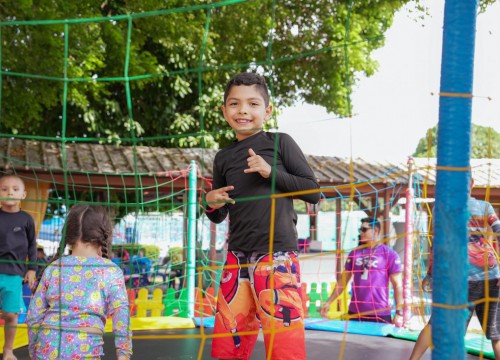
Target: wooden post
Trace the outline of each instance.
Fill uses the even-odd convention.
[[[46,182],[42,182],[33,180],[29,180],[23,179],[25,186],[27,194],[26,198],[22,201],[21,208],[32,216],[35,222],[36,232],[37,237],[42,223],[45,217],[48,201],[50,183]]]
[[[384,192],[384,198],[383,219],[383,224],[382,228],[383,232],[382,236],[387,238],[387,244],[389,244],[391,231],[390,212],[391,207],[390,200],[390,195],[388,190],[386,189]]]
[[[317,233],[317,216],[319,209],[319,204],[311,204],[307,203],[306,206],[308,212],[310,223],[310,240],[315,242],[318,238]]]

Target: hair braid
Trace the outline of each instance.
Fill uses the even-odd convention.
[[[112,238],[112,225],[106,210],[105,208],[98,206],[88,206],[82,211],[78,226],[80,230],[79,233],[79,240],[85,243],[89,243],[100,248],[102,257],[109,258],[110,249],[109,249]]]
[[[111,234],[109,230],[105,226],[101,226],[102,237],[100,237],[99,241],[101,248],[102,257],[105,258],[109,259],[110,248],[111,238]]]
[[[69,212],[63,230],[65,237],[59,244],[57,251],[54,255],[51,264],[52,264],[61,257],[65,249],[66,245],[73,246],[79,241],[100,247],[102,258],[109,258],[112,235],[112,224],[106,210],[102,207],[96,206],[92,206],[85,204],[77,204],[72,207]],[[42,271],[42,275],[46,268]]]

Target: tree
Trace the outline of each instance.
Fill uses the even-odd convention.
[[[472,141],[471,158],[500,158],[500,134],[490,127],[486,127],[474,124],[472,124]],[[437,125],[427,130],[427,134],[425,138],[420,139],[414,154],[412,155],[415,157],[437,157]]]
[[[391,26],[395,12],[412,0],[367,0],[361,1],[273,0],[243,1],[223,6],[218,1],[168,0],[117,1],[103,0],[38,0],[35,7],[33,0],[5,0],[0,3],[1,37],[1,67],[0,132],[6,134],[28,134],[34,136],[85,137],[128,143],[134,138],[140,142],[147,136],[147,144],[171,147],[215,147],[229,142],[234,135],[226,127],[219,110],[225,82],[236,72],[251,70],[263,73],[270,79],[274,105],[278,107],[301,101],[326,107],[327,111],[346,116],[352,112],[349,97],[361,73],[369,77],[377,70],[377,62],[371,58],[373,51],[383,46],[385,31]],[[418,0],[414,0],[416,10],[425,13]]]

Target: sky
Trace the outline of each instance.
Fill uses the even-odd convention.
[[[396,14],[393,25],[386,34],[385,46],[372,54],[379,63],[379,71],[372,76],[361,78],[352,96],[353,117],[343,119],[333,114],[328,114],[323,107],[301,104],[282,110],[278,118],[278,131],[290,134],[306,154],[317,155],[360,158],[379,161],[404,162],[413,154],[420,139],[426,136],[426,130],[438,124],[439,116],[439,94],[442,41],[442,30],[444,11],[444,0],[430,0],[426,2],[430,15],[423,20],[416,21],[406,8]],[[484,126],[490,126],[500,133],[500,37],[500,2],[496,2],[477,18],[472,119],[473,123]]]

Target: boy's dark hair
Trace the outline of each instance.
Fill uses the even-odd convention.
[[[103,207],[78,204],[73,206],[69,212],[65,224],[65,239],[61,243],[58,250],[54,256],[54,261],[59,257],[63,249],[61,249],[62,245],[74,245],[79,239],[84,243],[90,243],[101,247],[102,257],[109,258],[110,248],[112,237],[112,224],[106,211]]]
[[[20,181],[22,184],[24,189],[26,188],[24,180],[20,177],[14,174],[5,174],[0,177],[0,184],[4,179],[9,178],[14,178],[20,180]]]
[[[265,102],[266,108],[270,102],[270,98],[268,88],[266,81],[264,77],[260,75],[255,73],[245,72],[237,75],[230,79],[226,86],[224,94],[224,104],[225,104],[230,91],[233,86],[239,86],[243,85],[246,86],[250,86],[255,85],[258,90],[262,96]]]
[[[381,226],[379,220],[373,217],[366,217],[361,219],[361,223],[369,223],[369,225],[373,228],[377,228],[380,232]]]

